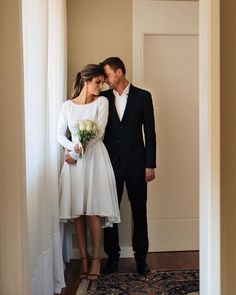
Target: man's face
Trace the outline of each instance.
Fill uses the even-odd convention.
[[[114,70],[108,65],[105,65],[104,68],[106,76],[105,82],[109,85],[110,88],[115,89],[116,89],[120,82],[120,74],[121,70],[120,69]]]

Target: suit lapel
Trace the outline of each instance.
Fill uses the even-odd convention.
[[[121,121],[122,123],[126,121],[127,121],[128,117],[129,119],[129,114],[131,114],[133,107],[132,108],[133,102],[133,96],[134,88],[131,83],[127,99],[127,102],[125,110]],[[117,115],[118,117],[118,114]]]
[[[115,95],[113,94],[113,90],[111,93],[110,100],[110,104],[111,112],[113,119],[119,122],[120,122],[120,119],[118,114],[117,111],[115,104]]]

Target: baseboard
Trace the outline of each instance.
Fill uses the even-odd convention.
[[[121,247],[120,257],[123,258],[130,258],[134,257],[132,247]],[[73,248],[72,251],[72,257],[70,258],[74,259],[78,259],[80,258],[79,249],[77,248]],[[102,248],[100,252],[101,258],[106,258],[107,256]],[[91,247],[89,250],[89,253],[91,253]]]

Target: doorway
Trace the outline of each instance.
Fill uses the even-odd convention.
[[[150,252],[169,251],[178,251],[199,250],[199,134],[199,110],[198,51],[198,35],[168,34],[145,34],[143,40],[143,87],[150,90],[152,94],[156,118],[157,144],[157,160],[156,179],[148,185],[149,192],[148,211],[150,246]]]
[[[200,294],[219,295],[221,290],[220,281],[220,168],[220,133],[220,118],[220,94],[219,89],[220,57],[219,52],[220,44],[219,40],[220,32],[219,22],[220,12],[220,8],[219,1],[213,1],[209,0],[203,1],[151,1],[133,0],[133,80],[135,84],[142,86],[144,81],[144,43],[146,35],[165,35],[186,34],[194,35],[199,33],[199,205],[200,227],[199,231],[200,237]]]

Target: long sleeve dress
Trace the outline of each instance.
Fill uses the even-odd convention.
[[[60,219],[63,221],[76,218],[82,215],[97,215],[101,217],[103,227],[108,227],[120,222],[120,215],[117,197],[115,179],[113,169],[106,149],[102,141],[108,117],[108,102],[107,98],[101,96],[92,102],[87,104],[76,104],[70,100],[63,103],[58,123],[57,138],[59,143],[65,148],[69,149],[71,157],[78,160],[75,165],[70,165],[65,162],[62,169],[59,182],[60,206]],[[74,151],[74,146],[79,142],[77,126],[79,120],[90,120],[95,121],[99,128],[99,136],[88,144],[82,158]],[[66,136],[67,127],[71,134],[71,141]]]

